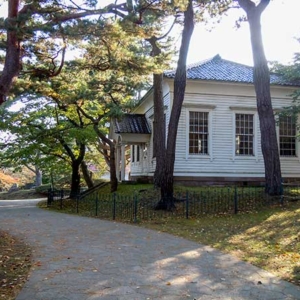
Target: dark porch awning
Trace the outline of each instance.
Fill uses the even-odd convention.
[[[141,134],[151,134],[151,130],[149,126],[146,118],[144,114],[126,114],[120,119],[115,119],[113,120],[114,128],[114,132],[118,134],[126,133]]]

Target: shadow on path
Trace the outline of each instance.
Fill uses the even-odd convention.
[[[124,300],[145,299],[168,299],[172,300],[197,299],[300,299],[300,288],[277,278],[266,272],[231,256],[208,247],[166,234],[153,231],[129,225],[78,216],[50,212],[29,206],[12,208],[1,207],[0,212],[0,224],[2,230],[7,230],[12,234],[26,239],[33,248],[33,268],[29,280],[16,300],[51,300],[68,299],[73,300],[96,299],[107,300],[120,299]]]

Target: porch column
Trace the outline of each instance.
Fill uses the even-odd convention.
[[[121,181],[124,181],[125,179],[125,169],[126,165],[125,158],[125,145],[122,144],[121,147]]]

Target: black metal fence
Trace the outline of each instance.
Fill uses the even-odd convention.
[[[56,205],[59,200],[61,210],[63,207],[63,200],[67,194],[65,190],[63,189],[58,190],[56,189],[49,188],[48,190],[47,201],[47,206],[49,206],[55,202],[56,202]]]
[[[270,196],[264,193],[264,187],[204,187],[196,191],[178,191],[174,193],[175,203],[175,208],[171,211],[157,210],[156,206],[160,199],[159,193],[152,190],[142,190],[134,194],[129,196],[116,193],[110,194],[102,194],[99,191],[84,197],[79,196],[75,199],[65,199],[63,193],[59,191],[51,195],[48,199],[48,205],[52,205],[59,209],[63,209],[73,213],[115,220],[120,220],[132,222],[162,218],[196,218],[208,214],[236,214],[240,212],[246,212],[258,210],[262,207],[270,205],[284,205],[290,202],[300,199],[300,186],[285,186],[281,196]]]

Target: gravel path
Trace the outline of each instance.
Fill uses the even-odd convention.
[[[33,247],[34,268],[28,281],[18,296],[16,300],[118,300],[168,299],[172,300],[195,299],[252,299],[276,300],[287,299],[300,299],[300,288],[287,282],[280,280],[269,273],[244,262],[238,260],[232,256],[202,245],[166,234],[129,225],[96,219],[51,212],[34,207],[34,202],[25,202],[21,205],[11,206],[0,200],[0,225],[2,230],[8,230],[11,234],[22,238]]]

